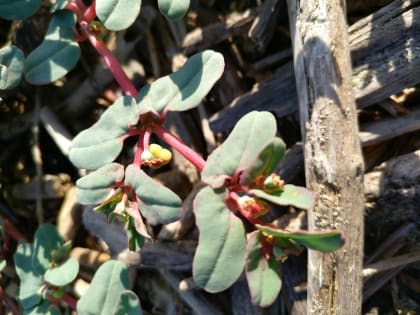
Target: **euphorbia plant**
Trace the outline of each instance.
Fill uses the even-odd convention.
[[[3,65],[0,85],[7,88],[15,85],[23,68],[26,80],[35,84],[49,83],[61,77],[74,67],[80,55],[79,41],[88,40],[101,56],[125,94],[104,112],[96,123],[75,137],[69,156],[75,166],[92,171],[77,181],[77,195],[80,203],[96,205],[97,210],[126,223],[130,249],[137,250],[151,237],[147,226],[172,222],[179,217],[182,201],[176,194],[147,175],[145,168],[156,169],[170,162],[172,153],[168,149],[150,141],[153,134],[173,149],[178,151],[197,168],[207,186],[200,191],[194,200],[194,211],[199,232],[199,240],[193,263],[193,275],[196,283],[209,292],[219,292],[231,286],[245,269],[253,303],[263,306],[271,305],[281,288],[281,263],[291,253],[300,253],[304,247],[325,251],[335,251],[342,244],[342,234],[336,230],[319,233],[308,233],[304,231],[285,231],[265,221],[264,216],[273,204],[311,210],[313,203],[313,195],[304,188],[285,183],[274,171],[284,154],[285,144],[276,135],[277,128],[274,116],[267,112],[251,112],[240,120],[224,143],[212,153],[206,161],[173,134],[163,127],[168,112],[179,112],[195,108],[223,73],[224,63],[222,54],[209,50],[191,56],[179,71],[161,78],[137,91],[101,38],[106,30],[118,31],[127,28],[137,18],[141,5],[141,0],[95,0],[88,7],[81,0],[57,1],[53,8],[54,14],[43,43],[28,56],[22,68],[22,55],[14,48],[0,55]],[[159,0],[159,9],[169,18],[180,18],[188,7],[189,1]],[[136,138],[134,158],[127,166],[116,162],[127,138]],[[21,2],[9,3],[0,0],[0,12],[3,6],[9,10],[20,6]],[[31,14],[33,7],[22,12],[21,18]]]

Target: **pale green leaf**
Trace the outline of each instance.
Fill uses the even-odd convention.
[[[17,86],[20,82],[25,62],[23,52],[17,47],[12,45],[4,48],[0,49],[0,89],[11,89]]]
[[[112,260],[103,264],[96,272],[88,290],[77,303],[77,310],[79,315],[112,315],[116,309],[120,299],[121,293],[127,290],[129,285],[128,272],[127,267],[121,262]]]
[[[160,113],[167,111],[185,111],[193,108],[197,106],[210,90],[223,73],[224,65],[224,60],[222,54],[209,50],[191,56],[180,70],[167,76],[161,78],[140,90],[137,100],[142,112],[153,111]]]
[[[233,175],[239,175],[240,172],[250,168],[260,153],[276,135],[276,122],[274,116],[268,112],[261,112],[253,111],[241,118],[224,143],[211,153],[208,158],[202,174],[202,180],[214,188],[218,188],[222,187],[226,180]]]
[[[209,292],[218,292],[224,290],[232,285],[238,278],[243,270],[245,262],[245,251],[246,243],[244,226],[240,219],[233,214],[225,205],[226,191],[214,191],[210,188],[206,187],[199,192],[194,202],[194,212],[199,232],[199,242],[196,251],[193,263],[193,275],[195,282]]]
[[[97,169],[115,160],[123,148],[123,138],[128,132],[130,127],[136,124],[138,120],[139,114],[137,105],[133,98],[126,96],[119,98],[103,113],[98,121],[94,125],[78,134],[73,140],[69,155],[70,159],[75,166],[91,170]]]
[[[190,4],[190,0],[158,0],[158,4],[160,12],[163,14],[169,19],[173,20],[177,20],[183,17],[188,10]]]
[[[25,79],[32,84],[45,84],[50,83],[65,76],[77,63],[80,57],[80,48],[78,44],[75,40],[75,34],[73,29],[76,22],[76,18],[75,14],[67,10],[62,10],[55,13],[52,18],[49,25],[46,36],[40,46],[30,53],[26,60],[24,71]]]
[[[44,276],[45,281],[49,283],[54,286],[61,287],[59,286],[64,286],[72,282],[76,277],[79,271],[79,264],[77,258],[71,257],[60,265],[47,270]]]
[[[147,220],[147,222],[153,225],[158,224],[165,224],[174,221],[180,217],[182,200],[173,192],[169,189],[155,181],[151,178],[136,165],[132,164],[126,168],[125,183],[133,187],[139,199],[139,208],[141,213]]]
[[[117,31],[125,29],[129,27],[135,20],[140,12],[141,0],[96,0],[96,12],[98,17],[104,24],[106,28],[113,31]]]
[[[259,231],[255,231],[249,235],[247,242],[247,247],[246,276],[251,295],[251,299],[254,304],[262,307],[266,307],[272,304],[278,295],[281,289],[280,264],[276,261],[274,257],[269,257],[268,261],[263,252],[261,235]]]

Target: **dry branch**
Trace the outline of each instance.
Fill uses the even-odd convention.
[[[300,117],[302,133],[304,137],[305,169],[307,184],[317,197],[314,209],[308,213],[308,226],[310,231],[316,231],[334,228],[343,230],[346,237],[346,242],[343,248],[333,253],[323,253],[310,250],[308,254],[308,314],[360,314],[362,298],[363,216],[364,205],[363,196],[363,162],[358,133],[356,107],[352,92],[350,53],[348,47],[346,11],[342,1],[309,1],[289,0],[288,4],[294,55],[294,65]]]

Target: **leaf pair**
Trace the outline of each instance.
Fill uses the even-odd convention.
[[[174,192],[162,185],[156,182],[151,178],[137,166],[131,163],[125,170],[123,165],[116,163],[111,163],[83,177],[76,182],[77,188],[77,199],[83,204],[99,204],[104,202],[109,204],[107,198],[113,190],[113,186],[124,181],[124,185],[131,187],[135,192],[138,198],[138,205],[139,209],[134,209],[133,211],[140,211],[150,224],[165,224],[174,221],[179,217],[181,209],[181,200]],[[121,201],[121,197],[116,199],[111,207],[110,212]],[[141,218],[135,216],[134,219],[141,220]]]
[[[97,169],[115,160],[122,149],[124,140],[127,136],[129,129],[135,125],[139,128],[138,122],[140,114],[150,112],[161,114],[168,111],[185,111],[196,107],[222,74],[224,66],[223,56],[213,51],[205,51],[191,57],[180,70],[170,75],[161,78],[140,90],[137,100],[127,97],[121,97],[103,113],[99,120],[91,127],[80,133],[73,141],[69,159],[78,167],[92,170]]]
[[[100,20],[104,24],[106,28],[112,31],[118,31],[126,29],[132,24],[133,24],[140,12],[142,0],[96,0],[96,7],[95,7],[97,15]],[[189,0],[158,0],[159,11],[169,19],[176,20],[182,18],[185,14],[189,7]]]
[[[19,299],[23,308],[28,311],[32,309],[48,309],[52,307],[42,302],[42,294],[41,289],[43,286],[44,282],[56,287],[64,286],[72,282],[77,276],[79,269],[79,265],[77,260],[73,258],[67,258],[68,254],[68,250],[62,238],[54,226],[49,224],[44,224],[36,231],[33,245],[25,242],[20,242],[14,255],[14,260],[17,273],[21,281],[19,289]],[[57,261],[59,257],[61,261]]]

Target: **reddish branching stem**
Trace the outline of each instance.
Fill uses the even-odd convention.
[[[157,135],[164,141],[176,150],[195,166],[201,173],[204,169],[205,161],[201,156],[189,147],[181,140],[166,129],[162,126],[157,124],[153,126],[153,132]]]
[[[89,29],[89,25],[86,21],[82,21],[80,24],[82,31],[86,36],[89,41],[96,50],[100,55],[108,68],[111,72],[123,91],[128,95],[133,97],[137,97],[137,91],[132,83],[123,70],[119,62],[112,53],[107,47],[104,42],[98,39],[91,33]]]
[[[96,17],[96,0],[93,0],[91,4],[84,12],[83,16],[83,20],[89,23],[89,22],[93,21]]]

